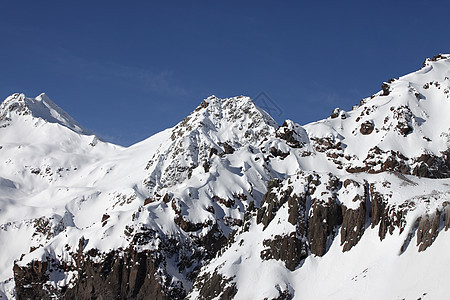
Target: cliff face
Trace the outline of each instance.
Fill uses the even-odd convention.
[[[448,189],[444,186],[433,186],[428,189],[429,194],[422,194],[424,185],[413,182],[414,178],[395,173],[378,175],[367,175],[365,179],[340,179],[333,174],[301,173],[282,181],[278,180],[271,181],[260,208],[250,214],[243,227],[233,238],[232,244],[224,247],[210,264],[202,268],[188,297],[192,299],[210,299],[202,288],[214,278],[215,286],[230,286],[237,290],[236,299],[246,298],[251,293],[244,288],[253,281],[241,278],[260,269],[276,272],[270,277],[271,287],[267,286],[267,278],[256,276],[254,283],[264,289],[264,294],[271,295],[272,299],[289,299],[305,293],[300,289],[308,284],[314,284],[315,288],[320,290],[319,286],[308,279],[306,283],[293,279],[285,280],[291,276],[300,278],[317,275],[316,264],[323,260],[331,269],[326,272],[337,275],[339,271],[333,271],[333,265],[340,266],[336,261],[342,259],[348,263],[341,266],[344,270],[358,265],[367,266],[366,272],[382,262],[387,252],[394,256],[394,266],[403,259],[424,251],[433,246],[439,236],[444,235],[436,249],[443,251],[442,241],[448,239],[445,230],[448,223]],[[358,281],[342,282],[333,278],[348,287],[357,285]],[[361,252],[365,253],[369,261],[375,260],[366,264]],[[387,276],[396,282],[404,280]],[[316,289],[313,294],[324,295]],[[215,296],[226,297],[218,291]],[[286,269],[281,268],[276,262],[280,262]],[[350,259],[355,252],[355,261]],[[428,180],[426,184],[432,184],[433,180]],[[314,278],[320,282],[326,280]]]
[[[288,120],[280,126],[247,97],[220,99],[213,96],[206,99],[187,117],[177,125],[129,148],[123,148],[103,142],[83,128],[46,97],[32,99],[19,94],[9,97],[0,107],[0,218],[0,241],[11,246],[0,255],[0,262],[8,267],[0,272],[1,292],[9,298],[114,299],[209,299],[218,298],[229,299],[354,298],[367,292],[366,287],[389,283],[395,286],[383,293],[369,288],[369,294],[387,298],[421,297],[425,293],[439,299],[442,293],[432,290],[432,283],[446,276],[433,257],[439,256],[444,263],[450,261],[446,248],[450,223],[449,120],[450,60],[446,55],[427,61],[421,70],[383,84],[381,92],[363,100],[349,112],[335,109],[329,118],[303,126]],[[421,271],[424,265],[431,270],[423,282],[411,275]]]

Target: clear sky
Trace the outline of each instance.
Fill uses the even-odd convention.
[[[221,97],[244,95],[255,97],[262,91],[276,106],[274,118],[280,123],[286,118],[302,124],[328,117],[334,107],[349,109],[363,98],[380,90],[382,82],[419,69],[424,59],[439,53],[450,53],[450,1],[221,1],[73,1],[50,1],[0,1],[0,98],[4,99],[12,93],[21,92],[33,97],[43,92],[82,124],[107,140],[124,145],[130,145],[166,128],[174,126],[198,106],[203,99],[212,94]]]

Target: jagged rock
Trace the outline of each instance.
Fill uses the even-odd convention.
[[[163,198],[163,202],[165,203],[169,203],[170,202],[172,197],[167,192]]]
[[[110,218],[110,214],[109,216],[106,212],[105,214],[103,214],[101,221],[102,223],[109,219]]]
[[[206,252],[205,256],[208,260],[209,259],[213,258],[220,249],[226,244],[227,240],[223,233],[219,228],[217,224],[218,223],[215,223],[206,235],[198,239],[195,239],[195,242],[200,246],[205,248]]]
[[[288,199],[288,222],[295,226],[303,226],[302,233],[306,232],[305,220],[306,210],[306,196],[307,195],[303,194],[299,196],[295,194],[292,194]]]
[[[78,270],[78,275],[71,288],[64,287],[60,291],[48,287],[45,283],[48,279],[49,270],[47,262],[34,261],[23,268],[16,264],[14,268],[17,287],[17,298],[22,299],[46,299],[56,297],[60,299],[173,299],[183,299],[185,293],[182,286],[163,287],[156,276],[159,263],[157,256],[149,251],[137,252],[132,248],[122,251],[113,251],[109,253],[98,263],[92,261],[88,255],[80,252],[76,256],[76,266],[71,268]],[[63,270],[71,269],[66,265],[58,266]]]
[[[441,212],[437,209],[436,212],[432,214],[427,214],[420,219],[419,224],[417,231],[417,245],[419,248],[419,252],[426,250],[434,241],[439,233],[440,219]]]
[[[54,211],[57,221],[50,217],[0,224],[1,237],[9,238],[15,231],[34,234],[23,249],[35,252],[23,256],[14,268],[18,299],[32,296],[42,298],[123,298],[136,299],[146,297],[158,299],[184,297],[186,292],[181,284],[196,282],[192,295],[201,299],[232,298],[242,285],[242,277],[257,269],[260,258],[281,260],[279,264],[261,262],[265,266],[281,266],[280,274],[288,274],[277,282],[284,287],[271,285],[271,298],[284,299],[303,296],[282,264],[300,276],[312,270],[299,269],[302,260],[310,254],[324,256],[340,228],[342,251],[348,251],[359,242],[362,251],[371,251],[373,232],[387,244],[400,245],[406,235],[399,235],[406,228],[410,231],[402,249],[403,253],[416,232],[419,252],[432,245],[441,227],[450,228],[450,205],[441,203],[448,200],[447,182],[399,176],[405,174],[434,178],[450,176],[450,150],[444,151],[450,140],[450,129],[445,119],[433,121],[448,101],[448,74],[431,67],[416,74],[385,83],[382,92],[361,101],[361,106],[348,113],[336,108],[330,118],[302,126],[288,120],[280,127],[266,113],[240,97],[226,99],[208,98],[189,116],[173,128],[131,149],[106,150],[115,146],[98,141],[86,152],[80,150],[83,160],[59,149],[67,142],[54,145],[51,140],[31,148],[14,140],[14,121],[23,113],[28,124],[46,129],[46,120],[27,115],[23,96],[0,108],[0,127],[8,138],[1,141],[2,163],[15,172],[1,176],[2,197],[10,200],[0,212],[9,218],[19,195],[35,210],[34,215]],[[102,239],[114,239],[111,247],[125,246],[106,253],[94,248],[84,251],[83,247],[98,245]],[[43,163],[32,156],[42,157],[40,148],[55,149],[58,155],[48,154],[53,161]],[[417,214],[431,207],[443,207],[440,212],[424,216],[412,226]],[[76,233],[85,235],[78,252],[70,252]],[[70,134],[70,139],[88,144],[96,138]],[[55,177],[49,186],[39,182],[54,173],[66,178],[60,182]],[[360,240],[368,223],[374,228],[362,245]],[[40,262],[29,260],[44,253],[57,257],[46,257]],[[68,273],[73,280],[64,287],[61,278]],[[377,175],[344,173],[339,167],[351,172],[386,173]],[[48,194],[60,203],[56,209],[52,209]],[[14,290],[3,280],[1,293]],[[353,273],[364,264],[364,260],[350,267]],[[66,230],[56,229],[60,217]],[[361,135],[373,135],[359,145]],[[371,185],[359,183],[364,179],[373,181]],[[257,288],[270,281],[263,278]],[[58,137],[65,135],[52,127]],[[254,298],[264,298],[265,290]],[[147,166],[138,166],[138,162],[148,162]],[[409,188],[412,181],[417,181],[417,186]],[[80,174],[68,174],[77,168]],[[310,278],[320,278],[319,272]],[[405,218],[413,210],[412,218]],[[128,176],[124,182],[120,176]]]
[[[274,259],[283,261],[288,269],[292,271],[300,264],[301,260],[307,257],[307,246],[304,241],[298,238],[295,232],[292,232],[291,234],[283,236],[277,235],[272,239],[268,239],[263,241],[263,246],[267,248],[262,251],[260,255],[262,260]]]
[[[449,57],[449,55],[447,54],[438,54],[432,57],[434,58],[430,59],[433,61],[437,61],[445,59],[448,59]]]
[[[264,240],[263,244],[266,248],[259,254],[263,260],[274,259],[283,261],[288,269],[293,270],[300,264],[301,260],[307,257],[308,253],[308,246],[306,240],[307,231],[306,216],[306,194],[297,195],[292,193],[292,187],[289,187],[285,190],[280,190],[281,185],[279,180],[272,180],[268,185],[269,190],[264,196],[262,205],[257,214],[257,223],[263,223],[265,229],[272,220],[277,212],[283,205],[287,203],[288,209],[288,222],[295,226],[295,231],[282,236],[277,235],[273,238]]]
[[[188,220],[187,220],[185,216],[177,215],[174,219],[175,224],[177,224],[183,231],[188,232],[194,232],[199,230],[203,228],[205,224],[201,223],[194,223]]]
[[[214,274],[206,273],[198,278],[197,279],[193,286],[199,290],[198,300],[217,299],[232,299],[237,292],[236,284],[232,282],[232,278],[226,278],[216,272],[212,273]]]
[[[225,199],[218,196],[214,196],[213,195],[212,200],[217,202],[218,203],[223,204],[225,207],[230,208],[234,206],[235,204],[235,200],[233,199]]]
[[[374,129],[374,125],[372,121],[365,121],[365,122],[361,124],[360,130],[361,134],[366,135],[368,135],[372,133]]]
[[[341,230],[341,245],[343,245],[343,253],[349,250],[358,243],[363,234],[365,230],[366,208],[365,202],[361,201],[357,209],[348,209],[342,204],[342,210],[343,220]]]
[[[276,147],[271,147],[269,150],[271,154],[275,157],[280,157],[282,159],[286,158],[289,154],[289,152],[284,152],[279,149],[275,148]]]
[[[334,119],[338,117],[340,113],[340,109],[339,108],[335,108],[332,113],[331,112],[330,118]]]
[[[209,153],[209,157],[210,159],[213,155],[217,155],[218,154],[218,150],[215,148],[211,148]]]
[[[283,196],[279,198],[275,190],[280,187],[281,181],[276,179],[275,179],[268,182],[268,192],[264,196],[261,202],[261,206],[257,213],[257,224],[262,223],[265,229],[275,216],[275,215],[278,210],[288,199],[290,192],[283,191]]]
[[[145,199],[144,202],[144,206],[149,204],[153,202],[153,199],[150,197],[149,197]]]
[[[228,143],[224,143],[223,145],[224,149],[224,153],[226,154],[230,154],[234,153],[235,149],[230,145]]]
[[[372,182],[370,185],[370,195],[372,212],[371,215],[372,216],[371,223],[371,228],[373,228],[377,225],[380,224],[379,230],[379,234],[380,240],[384,239],[388,229],[389,223],[387,204],[387,202],[384,198],[382,194],[376,191],[375,186]]]
[[[209,172],[210,168],[210,163],[207,161],[206,160],[203,164],[203,166],[205,173]]]
[[[401,105],[403,106],[395,107],[397,108],[391,107],[391,111],[393,112],[393,119],[397,121],[397,125],[395,126],[395,130],[404,137],[413,131],[412,123],[413,115],[410,108],[407,106]]]
[[[291,147],[296,148],[300,148],[304,146],[305,142],[307,142],[307,134],[305,130],[300,126],[298,124],[294,124],[292,121],[286,120],[281,127],[277,130],[276,135],[279,138],[285,140],[287,144]]]
[[[450,204],[449,202],[445,202],[444,205],[444,212],[445,216],[444,221],[445,231],[447,231],[450,227]]]
[[[429,153],[425,153],[418,157],[413,160],[417,163],[411,173],[416,176],[432,178],[446,178],[450,177],[450,151],[449,150],[442,152],[442,156],[439,157]]]
[[[380,149],[376,146],[376,147],[370,149],[369,152],[364,160],[365,166],[361,167],[355,167],[351,166],[345,169],[347,172],[351,173],[366,172],[374,174],[383,172],[387,171],[398,172],[404,174],[410,174],[411,170],[410,166],[408,162],[409,159],[399,152],[390,150],[388,151],[384,151]]]
[[[340,140],[336,140],[335,138],[330,136],[331,137],[315,138],[311,138],[311,140],[315,143],[315,147],[316,151],[320,152],[324,152],[328,150],[342,150],[342,145]]]
[[[390,93],[390,87],[389,83],[385,82],[383,82],[382,87],[382,92],[381,96],[388,96]]]
[[[18,299],[42,299],[49,298],[50,292],[45,288],[45,284],[49,279],[49,275],[47,271],[48,265],[48,261],[38,261],[34,260],[26,266],[24,267],[14,264],[13,269],[16,286],[16,295]]]
[[[321,201],[318,199],[313,199],[310,214],[308,221],[308,237],[311,253],[312,253],[318,256],[323,256],[326,252],[327,242],[329,237],[335,234],[336,227],[342,223],[342,214],[341,209],[334,196],[333,198],[329,198],[327,202]]]
[[[106,299],[182,299],[185,295],[184,290],[180,287],[176,288],[172,291],[164,291],[163,288],[156,277],[159,261],[155,260],[155,255],[148,251],[140,252],[136,252],[132,248],[124,251],[123,256],[114,251],[108,254],[104,260],[100,263],[95,263],[88,259],[80,257],[79,263],[80,274],[74,287],[66,291],[64,295],[64,299],[93,299],[97,298]]]

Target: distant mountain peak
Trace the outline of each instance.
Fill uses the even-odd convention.
[[[35,98],[30,98],[22,93],[15,93],[4,100],[0,106],[0,122],[6,122],[2,126],[7,126],[16,116],[30,116],[35,118],[44,120],[45,122],[58,124],[68,128],[75,132],[80,134],[93,135],[93,133],[82,126],[67,113],[53,102],[45,93],[42,93]]]

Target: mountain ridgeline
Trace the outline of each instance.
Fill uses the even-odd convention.
[[[175,126],[127,148],[105,142],[83,127],[43,94],[33,99],[16,93],[0,105],[0,241],[4,248],[0,252],[0,298],[13,299],[390,299],[446,298],[445,287],[449,277],[446,266],[450,265],[450,127],[450,55],[441,54],[426,60],[419,71],[382,83],[380,92],[362,100],[348,112],[336,107],[329,118],[302,126],[289,120],[280,125],[245,96],[222,99],[212,96],[206,99],[188,116]]]

